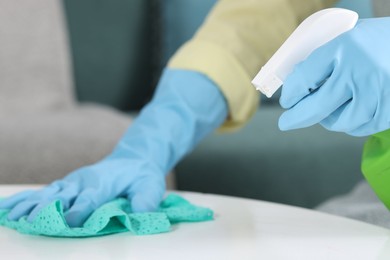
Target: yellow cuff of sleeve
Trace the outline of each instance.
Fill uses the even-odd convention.
[[[252,85],[250,76],[245,71],[237,59],[221,47],[214,44],[197,40],[192,40],[179,49],[170,61],[168,67],[172,68],[194,70],[202,73],[209,77],[220,89],[227,101],[229,109],[229,116],[225,122],[219,130],[224,131],[234,130],[243,126],[250,118],[258,108],[259,98],[259,94]]]

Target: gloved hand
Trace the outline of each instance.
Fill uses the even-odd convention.
[[[67,222],[71,227],[80,226],[93,211],[106,202],[118,197],[128,198],[131,202],[133,212],[154,211],[161,201],[165,190],[165,176],[183,156],[187,153],[204,137],[220,125],[225,119],[227,115],[227,106],[224,98],[217,87],[205,76],[197,72],[180,70],[167,69],[163,74],[153,99],[142,111],[129,128],[112,153],[104,159],[96,164],[79,169],[62,179],[54,182],[38,191],[26,191],[15,195],[1,202],[0,208],[10,208],[9,219],[15,220],[28,214],[27,220],[32,221],[41,208],[58,199],[62,201]]]
[[[307,59],[296,66],[294,70],[287,78],[282,89],[280,103],[283,108],[288,109],[279,119],[279,129],[287,130],[306,127],[319,123],[328,130],[342,132],[355,136],[364,136],[376,133],[390,128],[390,18],[373,18],[358,21],[356,27],[315,50]]]

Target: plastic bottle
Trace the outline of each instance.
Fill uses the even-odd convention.
[[[255,87],[269,98],[282,86],[283,82],[289,73],[291,73],[295,65],[304,60],[312,51],[343,33],[353,28],[358,20],[358,14],[351,10],[340,8],[330,8],[316,12],[304,20],[289,37],[265,65],[261,69],[252,82]]]

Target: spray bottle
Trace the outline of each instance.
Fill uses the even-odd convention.
[[[261,69],[252,82],[256,89],[260,91],[269,98],[283,85],[283,82],[289,73],[291,73],[295,65],[307,58],[312,51],[335,38],[341,34],[353,28],[358,20],[358,14],[350,10],[339,8],[330,8],[316,12],[304,20],[289,37],[265,65]]]

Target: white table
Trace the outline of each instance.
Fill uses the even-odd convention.
[[[102,237],[78,239],[42,237],[19,234],[12,230],[0,226],[0,259],[125,259],[214,259],[267,259],[311,259],[338,259],[347,260],[390,259],[390,231],[386,229],[360,222],[321,213],[315,211],[272,203],[225,196],[185,192],[179,193],[192,202],[212,209],[217,213],[214,221],[199,223],[184,223],[175,226],[173,231],[169,233],[146,236],[135,236],[129,233],[124,233]],[[4,197],[13,193],[27,188],[27,186],[10,186],[0,185],[0,196]]]

